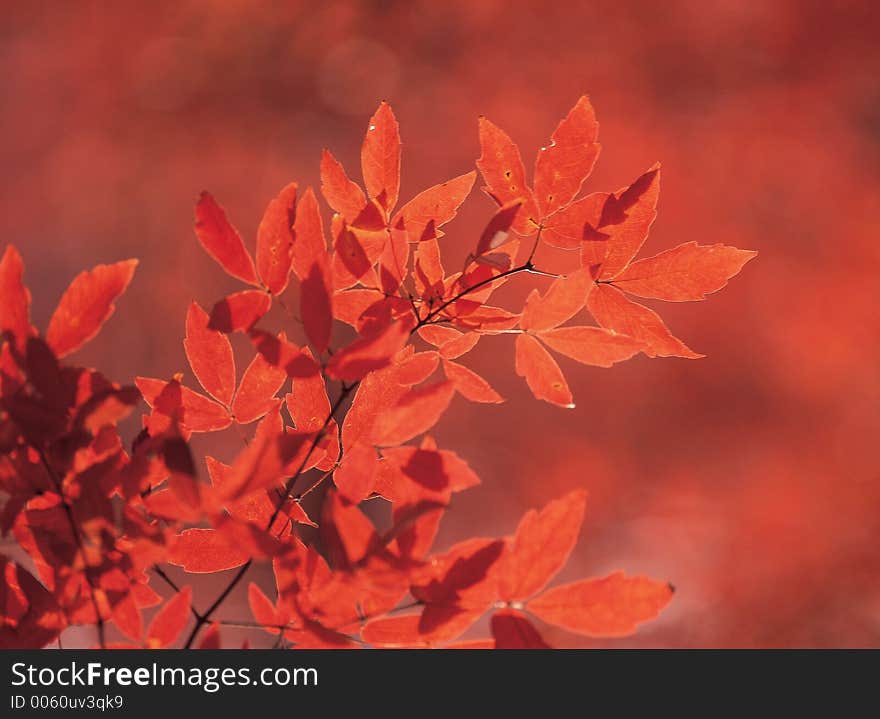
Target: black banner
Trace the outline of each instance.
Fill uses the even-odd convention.
[[[676,650],[562,651],[269,651],[1,651],[3,686],[0,717],[81,713],[123,716],[178,716],[183,709],[221,713],[217,716],[275,717],[311,709],[359,707],[373,716],[432,713],[442,709],[466,716],[483,712],[487,701],[493,717],[501,710],[522,710],[526,702],[563,715],[625,715],[638,709],[669,715],[687,707],[711,713],[736,707],[761,714],[771,703],[788,711],[801,704],[818,711],[824,704],[837,715],[847,705],[870,711],[875,702],[871,672],[877,659],[876,652],[840,651],[680,651]]]

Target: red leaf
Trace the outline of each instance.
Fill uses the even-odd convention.
[[[395,446],[403,443],[414,437],[427,431],[434,426],[448,407],[455,392],[455,387],[452,382],[446,381],[411,390],[392,407],[378,417],[373,434],[374,443],[381,446]]]
[[[434,647],[452,641],[462,634],[479,619],[484,610],[466,610],[456,607],[428,607],[420,614],[410,614],[374,619],[365,625],[361,633],[363,640],[375,646],[394,648]]]
[[[265,594],[257,584],[250,582],[248,589],[248,599],[250,608],[256,622],[261,625],[264,630],[271,634],[280,634],[280,627],[284,626],[288,623],[287,618],[278,611],[273,603]]]
[[[179,389],[179,397],[174,409],[179,410],[178,418],[182,425],[192,432],[208,432],[220,430],[229,426],[232,421],[228,411],[224,407],[210,399],[186,387],[178,385]],[[167,416],[171,414],[166,408],[156,406],[156,400],[163,394],[170,383],[160,380],[151,378],[137,377],[135,383],[149,406]]]
[[[591,194],[555,212],[545,220],[541,238],[544,243],[557,248],[570,250],[580,248],[585,241],[598,242],[608,237],[594,229],[601,225],[602,211],[610,193],[601,192]],[[600,264],[604,257],[604,245],[599,244],[591,250],[591,262]]]
[[[654,256],[634,262],[615,277],[613,284],[626,292],[642,297],[673,301],[695,301],[705,299],[706,295],[717,291],[726,286],[728,280],[740,272],[744,265],[758,254],[753,251],[743,250],[718,244],[712,245],[699,245],[695,242],[688,242]]]
[[[125,593],[117,600],[111,600],[112,604],[111,616],[118,630],[126,637],[134,641],[140,641],[142,636],[143,627],[141,613],[131,594]]]
[[[244,290],[230,295],[215,304],[211,312],[209,328],[227,333],[235,331],[248,331],[269,311],[272,301],[271,295],[261,290]]]
[[[481,335],[471,332],[463,333],[451,327],[439,325],[427,325],[419,329],[419,334],[423,339],[439,348],[441,356],[445,359],[454,359],[461,356],[471,350],[479,341]]]
[[[213,623],[205,632],[197,648],[200,650],[215,650],[222,649],[220,637],[219,625]]]
[[[262,218],[257,231],[256,258],[257,269],[262,282],[273,296],[281,294],[287,285],[291,268],[293,245],[293,229],[297,191],[297,183],[291,183],[281,190],[278,196],[270,202]]]
[[[526,334],[518,334],[516,341],[516,348],[515,365],[517,374],[525,378],[530,389],[536,398],[550,402],[566,408],[574,408],[571,392],[561,371],[554,359],[534,337]]]
[[[186,335],[184,346],[187,357],[194,374],[204,389],[216,399],[226,406],[231,405],[236,385],[236,374],[232,347],[226,334],[208,328],[209,316],[194,300],[188,310],[186,321]]]
[[[550,144],[539,151],[536,159],[534,181],[535,199],[543,217],[568,204],[578,193],[585,179],[590,175],[600,151],[600,146],[597,141],[598,126],[592,106],[587,96],[582,96],[566,117],[560,123],[552,135]]]
[[[538,221],[538,212],[525,177],[525,170],[518,147],[505,132],[485,118],[481,117],[479,123],[479,134],[482,154],[476,163],[487,186],[487,190],[500,206],[508,205],[514,201],[520,201],[522,209],[513,227],[518,233],[525,235],[533,234],[537,229]]]
[[[366,498],[372,492],[375,485],[378,466],[378,457],[374,448],[366,444],[359,443],[347,449],[339,466],[334,473],[333,478],[341,497],[355,504]]]
[[[313,191],[309,187],[299,204],[294,230],[296,241],[294,249],[294,270],[301,281],[301,295],[300,308],[306,333],[318,352],[323,353],[329,344],[333,320],[332,297],[332,281],[325,237],[318,204]]]
[[[478,610],[484,610],[497,599],[497,569],[504,550],[504,541],[481,538],[474,538],[456,544],[444,554],[432,556],[424,571],[424,576],[417,579],[412,588],[413,597],[422,602],[447,606],[452,605]]]
[[[215,259],[228,274],[249,284],[260,286],[253,261],[238,232],[229,222],[223,209],[208,192],[202,192],[195,210],[196,221],[195,232],[200,242],[211,257]]]
[[[526,330],[541,331],[556,327],[569,320],[583,308],[592,284],[591,278],[586,270],[581,269],[567,276],[556,279],[542,298],[537,290],[532,290],[527,299],[519,325]]]
[[[412,319],[402,319],[389,324],[386,328],[374,334],[357,340],[332,356],[326,368],[328,376],[345,381],[356,381],[362,379],[367,373],[387,366],[395,354],[407,344],[412,326]]]
[[[240,547],[231,544],[225,535],[215,529],[191,528],[183,531],[173,539],[169,549],[168,563],[182,567],[188,573],[213,573],[233,568],[244,564],[249,558],[249,554]]]
[[[288,341],[283,331],[277,336],[259,330],[252,330],[251,338],[257,350],[269,364],[285,371],[288,376],[295,378],[311,377],[320,374],[320,367],[315,361],[311,353]]]
[[[629,336],[643,345],[642,350],[648,357],[663,356],[674,356],[695,359],[705,356],[693,351],[672,335],[662,320],[655,312],[644,306],[631,301],[617,288],[606,284],[600,284],[595,287],[588,297],[588,309],[599,324],[604,327],[620,334]]]
[[[553,649],[543,639],[535,627],[522,613],[511,610],[502,610],[494,614],[491,619],[491,627],[496,649]]]
[[[487,225],[480,237],[475,252],[475,257],[480,257],[505,244],[512,239],[510,233],[522,204],[522,200],[514,200],[501,206]]]
[[[505,401],[491,386],[485,379],[465,366],[445,359],[443,365],[446,376],[454,385],[457,391],[470,401],[484,403],[500,403]]]
[[[24,265],[21,257],[14,245],[8,245],[0,262],[0,304],[3,308],[0,318],[0,335],[9,331],[13,336],[19,351],[23,351],[27,340],[31,333],[29,310],[31,298],[30,294],[23,282]]]
[[[629,359],[643,349],[643,344],[639,341],[627,336],[603,328],[587,326],[573,326],[553,329],[540,333],[540,339],[553,350],[584,364],[602,367],[610,367],[615,363]]]
[[[419,243],[415,251],[414,268],[414,279],[418,294],[424,298],[441,297],[443,290],[443,282],[445,274],[440,255],[439,244],[436,240],[426,240]]]
[[[54,596],[27,570],[0,555],[0,618],[0,646],[4,649],[29,649],[43,647],[57,637],[68,623]]]
[[[318,372],[310,376],[297,378],[293,385],[293,392],[287,396],[286,403],[296,428],[300,431],[320,431],[330,414],[331,407],[324,379]],[[311,360],[312,356],[307,348],[303,353]]]
[[[262,432],[258,430],[253,440],[238,456],[232,464],[227,488],[224,494],[227,499],[237,499],[256,491],[270,487],[296,472],[305,461],[313,445],[314,437],[312,433],[301,432],[278,434],[268,430]],[[272,415],[267,415],[264,422]]]
[[[577,541],[583,520],[587,494],[580,489],[552,502],[539,511],[534,509],[528,511],[522,518],[505,554],[499,580],[499,596],[506,601],[525,600],[542,590],[565,564]]]
[[[576,633],[598,637],[615,637],[629,635],[635,631],[639,623],[655,618],[671,599],[674,589],[668,583],[653,580],[643,577],[627,577],[621,572],[615,572],[607,577],[599,579],[587,579],[552,588],[527,604],[528,610],[542,620]]]
[[[192,592],[191,587],[187,586],[182,589],[166,603],[153,619],[147,632],[146,644],[148,648],[167,648],[177,639],[186,625],[191,612],[191,604]]]
[[[337,227],[333,226],[334,250],[332,261],[333,285],[337,290],[347,288],[367,278],[384,249],[387,233],[365,232],[356,231],[344,224]]]
[[[378,547],[378,536],[373,525],[364,513],[354,504],[342,498],[337,491],[329,489],[322,505],[322,518],[319,526],[321,535],[326,547],[331,564],[336,567],[350,567],[364,559]]]
[[[366,205],[366,199],[363,192],[359,186],[349,179],[343,167],[326,148],[322,153],[320,170],[321,178],[321,191],[330,207],[345,218],[348,223],[353,223]]]
[[[50,320],[45,339],[57,357],[64,357],[77,349],[97,335],[102,326],[112,315],[115,309],[114,303],[124,292],[132,279],[138,260],[129,260],[109,265],[98,265],[90,271],[80,273],[71,283],[64,293]]]
[[[406,446],[382,449],[383,459],[380,465],[380,477],[377,483],[377,491],[394,504],[415,504],[423,500],[447,501],[451,493],[464,490],[480,484],[479,478],[465,461],[452,451],[438,450],[432,439],[426,439],[420,447]]]
[[[656,207],[659,195],[660,165],[654,165],[631,185],[607,196],[604,202],[598,225],[594,225],[585,235],[582,247],[582,263],[598,279],[611,279],[629,264],[641,248],[647,237],[651,226],[656,216]]]
[[[258,352],[246,369],[239,385],[232,407],[232,412],[236,421],[242,424],[247,424],[260,418],[268,412],[276,402],[276,395],[283,385],[287,377],[286,372],[282,369],[272,365]]]
[[[409,272],[409,246],[406,233],[398,230],[390,230],[379,263],[379,277],[382,291],[387,295],[391,296],[397,293],[401,285],[405,282]]]
[[[372,117],[362,146],[361,159],[363,175],[369,197],[377,200],[386,211],[390,211],[397,204],[400,180],[400,139],[398,123],[390,106],[383,101]]]
[[[456,215],[457,211],[471,191],[475,178],[475,172],[472,171],[446,182],[434,186],[420,193],[401,208],[391,222],[392,229],[405,233],[409,242],[419,242],[442,237],[444,233],[439,231],[440,227],[452,220]]]

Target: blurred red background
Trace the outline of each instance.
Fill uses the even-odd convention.
[[[659,159],[664,173],[659,216],[645,254],[691,240],[760,250],[760,255],[726,290],[704,303],[663,306],[670,329],[707,358],[699,361],[637,359],[607,371],[561,361],[579,405],[569,412],[534,400],[514,371],[512,338],[488,338],[470,358],[509,401],[499,406],[456,403],[436,431],[439,442],[470,460],[484,485],[457,497],[439,537],[440,547],[471,534],[508,534],[524,510],[581,485],[592,493],[582,539],[561,579],[621,569],[672,580],[679,592],[663,615],[630,639],[588,642],[586,646],[877,646],[880,642],[880,479],[876,454],[880,400],[877,293],[880,170],[880,6],[873,2],[712,1],[517,2],[494,0],[323,3],[322,2],[47,2],[6,4],[0,35],[1,236],[21,248],[34,297],[33,320],[43,328],[67,281],[83,268],[132,256],[142,259],[135,281],[99,338],[75,357],[124,382],[137,374],[164,377],[186,368],[181,342],[186,308],[192,297],[207,305],[237,286],[203,253],[192,233],[192,207],[200,189],[212,190],[250,241],[267,201],[290,179],[317,186],[320,149],[327,145],[354,173],[367,119],[381,98],[392,102],[405,142],[402,197],[470,169],[479,153],[475,118],[483,113],[505,128],[522,147],[527,163],[580,94],[589,93],[600,117],[603,152],[587,190],[617,190]],[[465,256],[492,207],[477,193],[443,240],[451,257]],[[563,646],[584,645],[584,641],[544,627],[547,640]],[[227,618],[247,613],[240,602],[225,608]],[[522,297],[527,278],[504,292]]]

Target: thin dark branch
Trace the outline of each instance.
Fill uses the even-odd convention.
[[[49,462],[43,448],[37,448],[42,463],[54,485],[59,496],[60,502],[71,529],[78,551],[83,562],[83,574],[89,587],[90,599],[96,615],[96,625],[100,648],[106,648],[105,633],[105,623],[99,605],[95,596],[96,588],[90,575],[84,543],[70,505],[64,496],[63,483],[54,468]]]

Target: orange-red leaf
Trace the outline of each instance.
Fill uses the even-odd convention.
[[[518,147],[505,132],[485,118],[481,117],[479,123],[479,133],[481,149],[481,155],[476,163],[486,184],[486,189],[499,205],[505,205],[517,200],[521,201],[522,210],[517,218],[513,228],[521,234],[528,235],[534,233],[537,229],[538,212],[525,178],[525,170]]]
[[[518,199],[502,205],[495,213],[483,231],[476,247],[475,256],[480,257],[496,249],[511,240],[510,233],[522,205],[522,200]]]
[[[314,434],[305,432],[276,433],[267,428],[265,432],[258,430],[253,440],[236,458],[227,476],[228,480],[224,488],[225,497],[233,500],[280,482],[289,474],[295,473],[303,464],[313,445]]]
[[[611,193],[592,193],[560,209],[544,220],[544,228],[542,232],[542,242],[557,248],[571,250],[580,248],[583,242],[588,241],[598,242],[608,237],[597,232],[595,228],[600,226],[603,206]],[[590,250],[590,261],[595,264],[600,263],[604,258],[604,245],[600,244]]]
[[[147,648],[167,648],[176,640],[185,627],[191,612],[192,589],[187,585],[171,598],[154,617],[147,632],[146,642]]]
[[[397,203],[400,180],[400,139],[398,123],[390,106],[386,103],[382,102],[370,121],[362,147],[361,157],[363,176],[369,197],[377,200],[386,211],[390,211]]]
[[[358,381],[369,372],[387,366],[393,356],[408,342],[412,322],[408,320],[398,320],[372,335],[357,340],[334,355],[329,362],[326,369],[328,375],[344,381]]]
[[[394,230],[404,232],[409,242],[419,242],[444,236],[438,229],[453,219],[456,215],[458,209],[471,191],[475,178],[475,172],[473,171],[434,186],[420,193],[401,208],[390,223]]]
[[[519,323],[524,330],[540,331],[556,327],[569,320],[583,308],[592,284],[591,277],[586,270],[580,269],[564,277],[560,277],[553,282],[543,297],[534,289],[528,297]]]
[[[132,278],[138,261],[133,259],[109,265],[99,265],[89,271],[80,273],[71,283],[64,293],[50,320],[45,339],[57,357],[62,357],[76,350],[96,335],[115,310],[114,302],[124,293]]]
[[[322,153],[320,169],[321,179],[321,191],[325,199],[332,209],[344,217],[348,223],[353,223],[366,205],[366,199],[361,188],[348,177],[343,167],[326,148]]]
[[[497,571],[504,549],[504,541],[484,538],[473,538],[456,544],[442,555],[433,555],[425,569],[425,575],[417,580],[412,588],[412,594],[418,600],[429,604],[456,605],[471,609],[484,609],[497,599]]]
[[[193,300],[188,311],[186,321],[186,336],[184,342],[185,353],[195,376],[206,392],[226,406],[231,404],[236,384],[236,373],[232,348],[229,340],[225,334],[209,328],[209,315]]]
[[[24,265],[21,257],[14,245],[8,245],[0,262],[0,305],[3,309],[0,313],[0,335],[8,332],[12,334],[20,351],[24,349],[27,338],[31,333],[31,328],[29,316],[30,294],[23,282]]]
[[[332,281],[325,237],[317,200],[312,189],[308,188],[298,207],[294,231],[296,239],[293,262],[294,269],[301,282],[300,293],[300,309],[306,333],[318,352],[323,353],[329,344],[333,321],[332,298]]]
[[[188,573],[210,573],[222,571],[242,565],[249,559],[248,553],[238,546],[232,545],[224,534],[214,529],[192,528],[186,529],[174,538],[170,546],[168,559],[169,563],[180,566]]]
[[[483,403],[500,403],[504,400],[483,377],[461,364],[444,359],[443,366],[446,376],[453,384],[458,392],[471,401]]]
[[[745,264],[758,254],[753,251],[743,250],[719,244],[711,245],[700,245],[692,241],[631,264],[614,278],[613,284],[626,292],[642,297],[673,301],[695,301],[705,299],[706,295],[722,289],[730,278],[739,273]]]
[[[208,432],[227,428],[232,422],[228,411],[220,404],[186,387],[179,386],[180,392],[178,406],[173,409],[178,410],[178,418],[183,426],[194,432]],[[165,408],[155,408],[155,401],[162,395],[169,383],[161,380],[151,378],[137,377],[135,383],[148,405],[164,413],[169,414]]]
[[[273,366],[258,352],[246,369],[239,385],[232,407],[232,412],[237,422],[247,424],[256,420],[266,414],[275,402],[275,395],[281,389],[287,376],[285,371],[281,368]]]
[[[378,457],[374,448],[366,444],[358,443],[345,451],[341,463],[334,473],[333,478],[341,496],[352,503],[358,503],[367,497],[374,489],[378,467]]]
[[[522,612],[511,610],[500,610],[493,615],[491,621],[491,629],[495,642],[494,649],[551,649],[534,626]]]
[[[542,620],[573,632],[589,636],[606,637],[626,636],[634,632],[639,623],[655,618],[671,599],[674,589],[667,583],[643,577],[627,577],[620,571],[603,578],[587,579],[552,588],[528,603],[527,610]]]
[[[483,612],[482,610],[467,610],[456,607],[428,607],[420,614],[410,614],[374,619],[366,624],[361,633],[362,639],[372,645],[391,648],[433,647],[454,640],[474,624]]]
[[[607,196],[603,204],[599,224],[587,230],[582,247],[582,263],[598,279],[609,279],[614,277],[630,263],[641,248],[657,215],[656,208],[659,195],[660,179],[660,165],[654,165],[628,187]]]
[[[534,187],[535,199],[543,217],[568,204],[578,193],[584,181],[590,175],[601,148],[597,141],[598,125],[592,105],[586,96],[582,96],[554,131],[549,145],[539,150],[535,164]]]
[[[519,334],[516,340],[516,346],[515,365],[517,374],[525,378],[530,389],[535,397],[569,409],[574,407],[571,393],[566,381],[557,363],[542,345],[532,336],[525,334]]]
[[[228,274],[249,284],[260,285],[253,261],[238,232],[228,221],[225,211],[208,192],[202,192],[195,210],[196,221],[195,231],[200,242],[209,255],[215,259]]]
[[[260,587],[251,581],[248,588],[248,600],[250,608],[256,622],[266,631],[271,634],[279,634],[281,630],[280,627],[287,625],[287,618],[283,616],[276,608],[274,603],[267,597]]]
[[[530,509],[522,518],[504,556],[499,582],[499,596],[506,601],[525,600],[542,590],[565,564],[577,541],[583,520],[587,495],[585,491],[579,489],[553,501],[540,510]]]
[[[215,304],[211,312],[210,322],[208,326],[212,329],[227,333],[235,331],[249,331],[253,325],[269,311],[272,301],[271,295],[261,290],[244,290],[230,295]]]
[[[648,357],[663,356],[674,356],[693,359],[704,357],[686,346],[683,342],[672,335],[660,317],[653,310],[627,299],[619,289],[606,284],[600,284],[593,289],[588,298],[588,309],[599,324],[620,334],[629,336],[643,345],[642,350]]]
[[[296,428],[300,431],[320,431],[330,414],[331,407],[324,378],[317,372],[309,376],[295,378],[293,385],[292,393],[287,396],[286,401],[289,412]],[[309,359],[314,359],[309,351],[305,348],[304,353]]]
[[[588,326],[571,326],[552,329],[541,333],[540,338],[551,349],[584,364],[602,367],[609,367],[616,363],[630,358],[643,349],[643,343],[632,338],[604,328]]]
[[[376,445],[393,446],[401,444],[433,427],[447,409],[456,389],[452,382],[446,381],[410,390],[397,404],[379,416],[374,428],[373,440]]]
[[[256,258],[257,269],[262,282],[273,295],[281,294],[287,285],[291,268],[293,245],[293,226],[295,214],[297,187],[297,183],[289,183],[267,206],[257,231]]]

